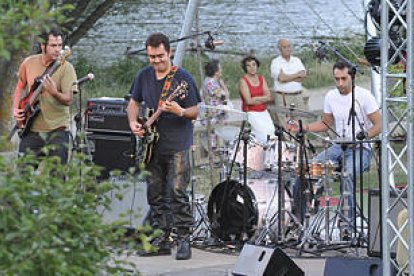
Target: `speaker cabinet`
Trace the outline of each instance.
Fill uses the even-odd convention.
[[[368,248],[367,255],[373,257],[382,257],[381,246],[382,235],[381,212],[380,214],[382,200],[380,190],[378,189],[370,189],[368,196],[368,237]],[[394,225],[397,225],[397,220],[399,212],[405,207],[400,199],[393,208],[388,216],[392,221]],[[389,207],[394,203],[397,196],[395,192],[390,192],[390,198]],[[395,243],[391,249],[391,256],[395,257],[396,253],[397,243]],[[390,228],[388,231],[390,239],[389,244],[393,236],[393,232]],[[406,194],[404,194],[402,198],[406,198]]]
[[[232,272],[233,275],[242,276],[271,276],[275,275],[286,276],[301,276],[305,273],[279,248],[270,248],[246,244],[243,248],[235,265]]]
[[[335,257],[331,257],[326,259],[325,265],[324,276],[345,276],[354,275],[375,276],[379,276],[383,275],[382,268],[382,259],[376,258],[353,258]]]
[[[108,178],[110,170],[118,169],[124,172],[128,171],[130,167],[136,166],[135,158],[136,152],[136,148],[135,137],[130,135],[120,135],[101,133],[95,133],[88,135],[88,140],[91,152],[92,152],[92,159],[95,164],[103,167],[104,169],[101,174],[101,178],[104,179]]]

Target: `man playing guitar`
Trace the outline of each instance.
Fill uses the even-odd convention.
[[[154,33],[147,38],[146,49],[150,65],[139,71],[130,89],[131,97],[127,110],[130,128],[133,133],[140,137],[144,137],[148,131],[148,125],[138,120],[139,108],[145,107],[153,109],[158,116],[155,122],[158,137],[153,146],[151,157],[146,163],[146,170],[151,173],[147,180],[147,199],[152,211],[154,224],[152,226],[163,230],[163,236],[153,241],[153,245],[158,248],[157,254],[165,254],[171,251],[169,239],[171,230],[175,230],[177,235],[177,252],[175,258],[179,260],[191,259],[191,250],[189,242],[189,236],[193,222],[188,195],[186,189],[190,181],[190,147],[193,143],[193,126],[191,121],[198,117],[198,109],[197,105],[200,99],[196,85],[191,75],[183,69],[172,66],[170,59],[171,55],[169,38],[161,33]],[[187,93],[186,97],[173,100],[169,96],[180,81],[186,83]],[[152,121],[152,115],[147,121]]]
[[[27,150],[31,150],[37,157],[41,154],[41,149],[47,145],[54,145],[57,147],[49,154],[60,157],[61,163],[66,163],[68,158],[69,128],[70,118],[69,113],[72,100],[73,90],[73,84],[76,80],[76,74],[74,68],[69,62],[62,60],[57,61],[61,55],[63,41],[61,33],[55,29],[41,35],[41,53],[30,56],[24,59],[19,68],[17,84],[15,88],[13,108],[13,115],[21,129],[26,125],[30,112],[36,103],[40,111],[37,115],[32,118],[32,122],[26,131],[24,135],[20,135],[19,154],[24,154]],[[31,93],[36,88],[40,90],[37,98],[33,100]],[[22,103],[24,98],[28,102]]]

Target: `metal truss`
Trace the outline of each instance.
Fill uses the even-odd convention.
[[[414,245],[413,241],[414,233],[414,199],[413,195],[414,187],[414,123],[413,104],[414,98],[413,56],[414,52],[413,45],[413,0],[381,0],[381,55],[382,129],[381,153],[382,163],[381,189],[382,195],[381,211],[382,239],[382,251],[384,275],[391,275],[395,270],[399,276],[410,271],[412,276],[414,272]],[[408,253],[406,261],[397,262],[395,258],[397,247],[406,249]],[[398,224],[398,218],[401,209],[407,209],[407,218]],[[393,180],[389,175],[395,176]]]

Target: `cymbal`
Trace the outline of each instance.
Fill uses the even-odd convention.
[[[292,116],[307,117],[317,117],[318,115],[314,113],[297,108],[281,106],[275,106],[269,105],[268,108],[269,111],[271,112],[271,111],[280,113],[284,113],[288,114]]]
[[[201,104],[200,107],[203,108],[207,109],[222,110],[228,112],[238,113],[239,114],[246,115],[246,112],[244,112],[240,110],[232,108],[227,105],[209,105]]]

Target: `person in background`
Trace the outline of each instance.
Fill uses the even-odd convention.
[[[215,59],[211,59],[204,67],[206,76],[204,80],[202,89],[204,97],[205,104],[212,107],[218,106],[227,105],[231,108],[231,103],[229,97],[229,91],[222,78],[222,69],[219,60]],[[213,128],[211,134],[210,139],[213,150],[218,146],[217,140],[217,136],[214,131],[214,125],[223,125],[225,122],[228,116],[226,111],[211,108],[205,110],[205,120],[203,120],[202,124],[207,125],[209,119],[210,124]]]
[[[256,57],[248,56],[242,60],[241,65],[245,75],[240,78],[238,86],[242,102],[242,110],[247,113],[248,122],[249,122],[252,129],[252,132],[259,141],[263,143],[267,142],[269,137],[273,137],[275,134],[275,128],[271,117],[267,109],[267,103],[274,102],[266,81],[262,75],[257,72],[261,62]]]
[[[33,117],[33,123],[25,136],[21,137],[19,145],[19,155],[24,155],[29,149],[36,156],[41,156],[43,147],[50,145],[54,145],[49,155],[59,157],[62,164],[65,164],[68,160],[68,154],[70,135],[69,131],[70,121],[70,107],[73,97],[73,93],[77,88],[74,84],[77,78],[75,70],[72,64],[65,60],[62,61],[55,71],[45,75],[42,82],[43,87],[39,97],[39,102],[40,112],[37,116]],[[18,75],[18,81],[15,88],[13,106],[13,115],[17,122],[24,122],[28,120],[24,111],[19,105],[21,101],[34,86],[36,78],[43,75],[49,66],[55,63],[61,55],[63,44],[63,34],[55,28],[47,32],[43,33],[40,37],[41,41],[40,43],[41,53],[29,56],[20,64]]]
[[[153,220],[153,227],[163,230],[163,235],[151,242],[157,249],[156,254],[170,254],[172,244],[170,238],[172,231],[177,237],[177,248],[175,258],[179,260],[186,260],[191,258],[190,236],[193,223],[193,218],[188,195],[186,190],[190,180],[190,148],[193,143],[193,126],[192,121],[198,117],[198,105],[200,98],[196,85],[191,75],[183,69],[172,66],[171,61],[170,41],[168,37],[161,33],[153,33],[146,39],[146,49],[150,65],[140,70],[134,80],[130,89],[131,98],[128,104],[127,111],[129,123],[132,132],[139,137],[144,137],[146,130],[142,124],[138,121],[139,109],[145,107],[141,104],[144,102],[146,107],[156,111],[159,107],[163,111],[156,122],[157,131],[160,136],[153,148],[151,157],[145,168],[150,174],[147,180],[147,200],[150,206]],[[186,82],[188,86],[186,96],[182,98],[176,98],[170,101],[165,100],[182,80]]]
[[[295,108],[306,110],[308,109],[303,97],[303,88],[302,84],[306,76],[306,70],[303,64],[299,58],[292,55],[292,45],[289,40],[284,38],[279,40],[278,47],[280,55],[272,60],[270,69],[274,84],[273,88],[274,92],[274,97],[276,106],[291,107],[293,103]],[[273,113],[272,116],[276,116]]]

